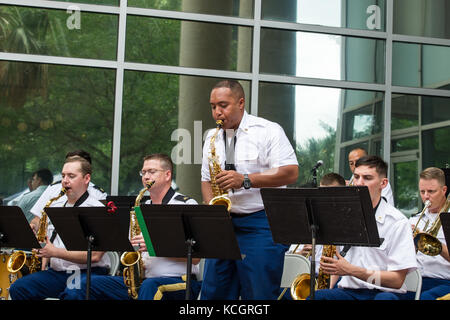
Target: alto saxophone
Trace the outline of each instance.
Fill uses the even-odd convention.
[[[145,274],[144,269],[144,265],[142,259],[141,254],[136,248],[136,251],[128,252],[124,252],[121,256],[120,261],[125,267],[123,271],[124,282],[128,289],[128,294],[131,298],[136,299],[138,298],[138,292],[141,284],[144,279]],[[135,205],[130,212],[130,239],[131,239],[140,234],[141,230],[136,217],[135,207],[139,207],[142,199],[146,191],[150,189],[155,182],[156,181],[150,181],[139,193],[135,200]]]
[[[223,124],[223,120],[216,120],[216,130],[210,141],[210,150],[209,163],[209,167],[211,186],[213,198],[209,201],[209,205],[222,205],[226,206],[227,210],[230,211],[232,206],[231,199],[227,195],[224,190],[220,188],[216,181],[217,174],[221,172],[221,169],[218,155],[216,155],[215,142],[217,135]]]
[[[26,255],[24,251],[15,251],[8,260],[7,265],[7,270],[11,273],[15,273],[23,269],[23,273],[33,273],[40,270],[41,266],[41,259],[38,257],[36,252],[33,252],[30,261],[30,265],[27,271],[26,262]],[[56,197],[50,199],[42,210],[40,219],[39,226],[36,236],[39,243],[45,243],[46,241],[48,222],[48,217],[45,211],[53,202],[57,200],[61,197],[66,194],[67,190],[63,187],[60,192]]]

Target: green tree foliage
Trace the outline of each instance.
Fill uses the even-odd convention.
[[[317,184],[319,184],[321,178],[325,173],[334,172],[335,142],[336,144],[336,132],[334,128],[320,120],[320,125],[328,134],[323,138],[312,138],[308,139],[304,146],[298,144],[296,152],[299,164],[299,177],[297,181],[297,186],[310,186],[312,182],[312,177],[311,170],[319,159],[325,163],[317,170]]]

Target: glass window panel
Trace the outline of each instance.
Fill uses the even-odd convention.
[[[450,47],[430,45],[425,45],[409,43],[393,42],[393,61],[392,82],[394,85],[414,87],[434,88],[441,89],[450,89],[450,59],[447,58],[450,56]]]
[[[450,30],[449,26],[450,16],[450,7],[448,1],[444,0],[418,0],[414,1],[408,0],[397,0],[393,2],[394,6],[393,17],[393,29],[394,33],[416,36],[443,38],[450,39]]]
[[[33,171],[42,168],[48,168],[56,175],[60,173],[67,152],[82,149],[90,153],[93,161],[93,169],[92,182],[109,192],[111,175],[111,153],[113,122],[115,75],[114,70],[0,61],[0,70],[4,70],[1,87],[7,89],[0,97],[0,169],[0,198],[5,198],[27,189],[27,181]]]
[[[409,95],[403,95],[392,98],[392,111],[391,126],[392,130],[401,129],[411,127],[418,126],[419,120],[418,108],[419,102],[419,96]]]
[[[261,73],[283,74],[303,77],[320,78],[336,80],[359,81],[373,83],[384,83],[385,49],[385,42],[380,40],[303,32],[285,31],[275,29],[261,28],[261,48],[260,69]]]
[[[116,60],[117,42],[118,16],[112,15],[73,11],[72,13],[61,10],[40,9],[14,6],[0,6],[0,14],[2,18],[0,24],[2,31],[0,35],[0,51],[6,52],[61,56],[68,57],[86,58],[112,60]]]
[[[210,92],[213,86],[221,79],[146,72],[125,71],[121,138],[120,161],[119,194],[124,195],[135,195],[143,188],[141,178],[138,173],[142,166],[142,160],[144,156],[153,153],[165,153],[172,157],[175,164],[173,180],[175,188],[179,188],[181,193],[188,195],[201,203],[202,199],[200,188],[200,173],[204,132],[216,126],[211,115],[211,108],[209,102]],[[248,94],[249,82],[242,81],[247,97],[251,96]],[[247,105],[251,99],[247,98]]]
[[[344,104],[343,122],[342,131],[342,142],[371,136],[382,132],[383,124],[384,94],[380,92],[373,92],[353,90],[347,90],[343,98]]]
[[[127,17],[126,61],[166,65],[228,70],[249,72],[251,68],[251,54],[252,32],[251,28],[209,23],[131,16]]]
[[[369,0],[286,0],[282,1],[274,0],[262,0],[262,19],[309,24],[356,29],[385,31],[385,1]]]
[[[94,4],[105,5],[114,6],[118,6],[119,4],[119,0],[53,0],[51,1],[66,2],[79,3]]]
[[[422,108],[421,115],[422,125],[446,121],[450,120],[450,98],[442,97],[422,96]]]
[[[391,143],[391,152],[399,152],[411,150],[415,150],[419,149],[419,140],[418,136],[412,136],[414,137],[410,137],[401,139],[392,140]]]
[[[391,183],[394,191],[395,189],[394,195],[396,207],[399,209],[408,217],[418,212],[418,197],[419,199],[418,190],[418,163],[417,159],[412,161],[407,161],[395,163],[393,170],[394,174],[393,183]]]
[[[191,0],[190,1],[174,0],[169,1],[155,0],[128,0],[128,6],[135,7],[156,9],[178,11],[193,13],[210,14],[246,18],[253,18],[253,0],[199,0],[195,1]]]
[[[449,150],[450,142],[450,125],[445,127],[423,131],[422,134],[422,168],[426,168],[432,166],[443,168],[447,167],[447,165],[450,165],[450,148]]]
[[[308,86],[266,83],[262,82],[259,88],[259,98],[258,115],[265,118],[278,123],[282,126],[296,150],[300,165],[300,171],[297,185],[306,185],[311,182],[310,170],[318,160],[324,160],[324,165],[318,170],[318,178],[324,174],[333,171],[339,173],[349,179],[349,175],[347,168],[347,158],[335,161],[335,151],[337,140],[336,132],[341,110],[345,108],[341,105],[346,101],[346,97],[351,96],[354,90]],[[367,101],[370,109],[379,104],[377,108],[381,109],[383,102]],[[375,138],[369,141],[374,145],[369,150],[374,154],[381,150],[374,150],[380,146],[375,144]],[[372,120],[367,125],[370,132],[375,130]],[[369,137],[366,142],[360,142],[368,151]],[[383,95],[367,92],[374,98]],[[348,126],[345,121],[342,126]],[[379,125],[376,130],[380,131]],[[334,166],[339,163],[338,167]]]

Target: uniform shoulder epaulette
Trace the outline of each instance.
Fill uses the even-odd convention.
[[[184,202],[186,202],[190,199],[191,199],[190,197],[180,194],[178,195],[173,199]]]
[[[52,186],[58,184],[59,184],[63,181],[61,180],[59,180],[50,184]]]
[[[100,187],[96,185],[95,185],[92,187],[98,190],[103,193],[105,193],[104,189],[103,189]]]

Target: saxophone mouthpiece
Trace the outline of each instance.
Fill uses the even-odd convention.
[[[147,182],[145,183],[146,189],[150,189],[155,183],[155,180],[151,180],[153,181]]]
[[[216,125],[219,129],[220,128],[223,126],[223,120],[218,120],[216,121]]]
[[[60,196],[62,196],[67,193],[67,190],[70,189],[69,187],[67,188],[62,187],[61,191],[60,192]]]

